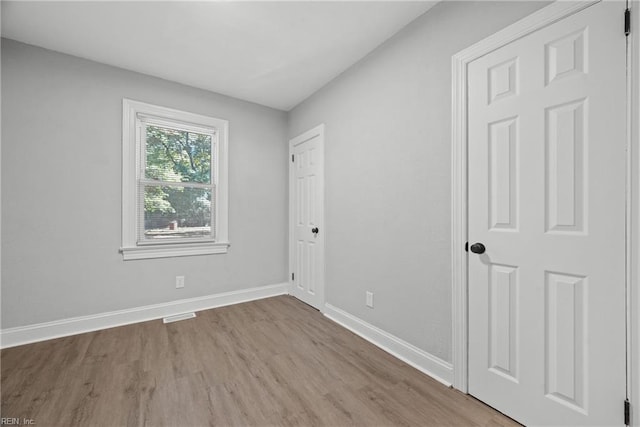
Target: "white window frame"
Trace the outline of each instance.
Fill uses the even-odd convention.
[[[123,98],[123,129],[122,142],[123,146],[122,183],[122,246],[120,250],[124,260],[129,260],[215,254],[227,253],[230,244],[228,236],[228,120],[215,118]],[[140,242],[138,237],[140,224],[137,210],[139,205],[138,182],[144,173],[142,158],[144,151],[141,128],[144,122],[160,123],[164,126],[202,132],[215,129],[217,140],[211,144],[215,149],[212,179],[214,196],[215,239],[191,239],[183,241],[157,242],[150,241]]]

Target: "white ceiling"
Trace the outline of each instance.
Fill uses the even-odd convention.
[[[130,1],[107,2],[85,1],[59,2],[2,1],[2,36],[30,44],[189,85],[284,110],[289,110],[355,63],[437,2],[417,1],[305,1],[258,2]]]

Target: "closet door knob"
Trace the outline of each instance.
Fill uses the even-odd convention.
[[[486,247],[481,243],[476,243],[470,246],[471,253],[472,252],[477,254],[481,254],[485,252],[486,251]]]

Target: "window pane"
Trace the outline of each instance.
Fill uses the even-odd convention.
[[[189,132],[155,126],[146,125],[146,154],[145,177],[149,179],[153,179],[171,182],[182,182],[211,183],[211,156],[212,140],[211,135]]]
[[[144,240],[152,240],[194,238],[213,238],[211,219],[212,199],[212,189],[165,186],[160,186],[144,185]]]

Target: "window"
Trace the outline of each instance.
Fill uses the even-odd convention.
[[[135,101],[123,99],[123,243],[121,251],[125,260],[222,253],[226,253],[229,245],[227,218],[228,214],[227,155],[228,145],[227,141],[228,121],[176,110]]]

